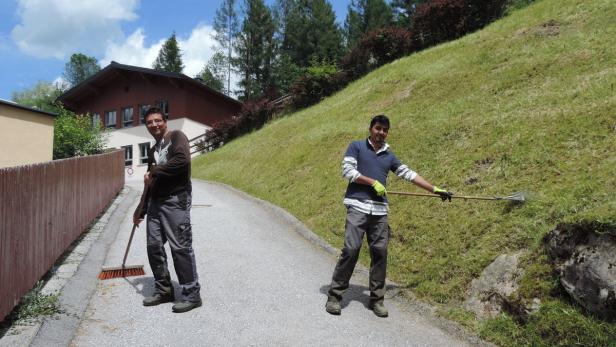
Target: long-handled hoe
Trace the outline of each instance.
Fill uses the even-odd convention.
[[[103,267],[101,272],[98,277],[99,279],[103,280],[115,278],[134,276],[138,276],[145,275],[144,266],[142,265],[126,265],[126,261],[127,257],[132,241],[135,231],[139,224],[133,224],[132,230],[129,239],[125,252],[123,260],[122,265],[118,267]],[[147,185],[142,194],[140,202],[135,213],[140,215],[140,211],[142,211],[144,203],[146,199],[147,191]]]
[[[527,201],[528,199],[523,192],[518,192],[511,195],[502,197],[497,196],[491,197],[466,196],[454,195],[451,197],[455,199],[476,200],[502,200],[513,201],[518,203],[522,203]],[[387,194],[390,195],[406,195],[411,196],[432,197],[436,197],[441,198],[441,196],[437,194],[422,193],[402,192],[392,191],[388,191]]]

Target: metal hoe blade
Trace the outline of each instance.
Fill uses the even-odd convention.
[[[524,202],[527,200],[523,192],[517,192],[513,194],[508,196],[502,197],[494,197],[498,200],[507,200],[520,202]]]

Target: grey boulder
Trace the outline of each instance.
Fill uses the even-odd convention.
[[[577,224],[560,224],[545,237],[546,250],[554,264],[564,290],[578,303],[589,311],[604,319],[613,320],[616,316],[616,227],[596,222],[584,222]]]
[[[509,299],[513,293],[517,290],[519,281],[523,275],[523,271],[518,265],[520,257],[523,253],[517,253],[512,255],[503,254],[498,256],[494,261],[483,270],[479,278],[473,280],[468,294],[468,298],[465,303],[465,308],[475,313],[479,319],[495,318],[502,310],[510,305]]]

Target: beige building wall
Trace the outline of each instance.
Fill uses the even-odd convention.
[[[6,104],[0,102],[0,168],[4,167],[17,166],[48,161],[52,161],[53,149],[54,117],[50,115],[39,113],[35,111],[31,111]]]

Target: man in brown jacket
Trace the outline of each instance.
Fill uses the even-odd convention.
[[[167,266],[167,256],[163,245],[169,241],[175,269],[182,290],[180,302],[173,305],[172,310],[177,313],[189,311],[202,305],[194,252],[192,246],[192,233],[190,217],[191,202],[190,157],[189,143],[185,134],[179,130],[171,131],[167,130],[167,122],[160,109],[152,107],[145,114],[146,127],[156,141],[155,145],[148,153],[148,171],[144,178],[144,184],[149,188],[145,206],[141,215],[135,215],[134,222],[138,225],[147,213],[147,250],[149,262],[155,279],[155,290],[153,296],[143,299],[143,306],[152,306],[175,301],[171,279]]]

